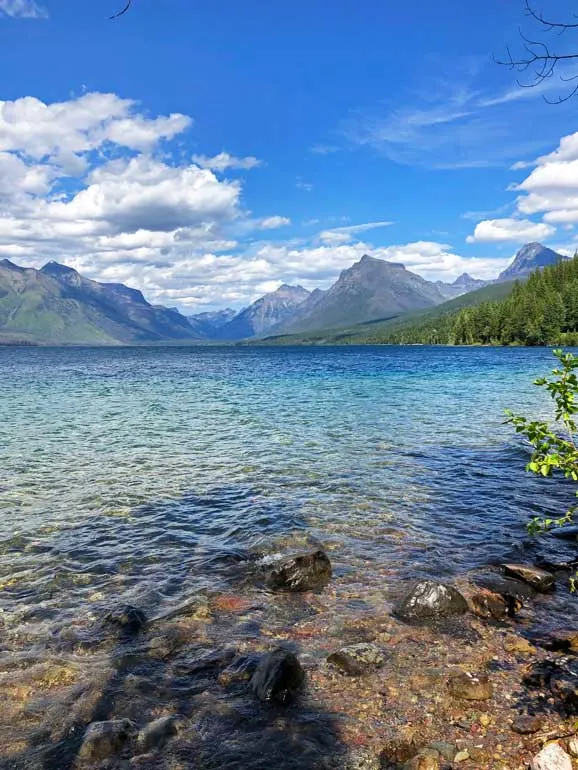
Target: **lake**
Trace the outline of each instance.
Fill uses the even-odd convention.
[[[240,566],[246,554],[266,544],[316,537],[329,551],[334,566],[333,607],[362,612],[395,599],[408,581],[424,575],[450,581],[505,559],[530,559],[539,549],[560,552],[562,545],[536,545],[525,535],[525,525],[533,514],[560,513],[573,502],[572,489],[564,483],[534,478],[524,470],[528,454],[504,419],[504,408],[535,416],[549,416],[548,398],[531,380],[550,371],[554,360],[549,350],[526,348],[375,347],[320,348],[0,348],[0,616],[5,642],[0,651],[0,670],[13,671],[15,657],[22,663],[75,659],[93,649],[99,640],[90,630],[102,614],[120,602],[142,607],[150,618],[165,618],[192,604],[227,596],[231,608],[259,600],[260,609],[217,618],[219,639],[231,641],[270,635],[303,619],[311,610],[295,603],[280,607],[248,584]],[[535,608],[537,621],[554,625],[566,622],[573,602],[564,588]],[[28,742],[32,726],[23,725],[19,740]]]

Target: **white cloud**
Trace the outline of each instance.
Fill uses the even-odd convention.
[[[194,155],[193,160],[196,164],[204,168],[220,172],[230,169],[249,170],[262,165],[262,161],[253,156],[249,156],[242,158],[233,156],[226,152],[222,152],[212,157],[201,155]]]
[[[32,19],[43,19],[48,17],[48,12],[43,6],[33,0],[0,0],[0,13],[7,16]]]
[[[258,225],[259,229],[264,230],[268,230],[290,225],[291,221],[288,217],[278,216],[271,216],[262,219]]]
[[[468,243],[477,243],[482,242],[489,243],[512,242],[523,243],[529,241],[537,241],[547,238],[555,232],[555,228],[545,223],[536,223],[522,219],[505,218],[501,219],[485,220],[477,224],[473,234],[466,238]]]

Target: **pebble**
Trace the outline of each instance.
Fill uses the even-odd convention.
[[[568,750],[570,754],[574,757],[578,757],[578,737],[574,737],[570,738],[568,742]]]
[[[470,754],[468,750],[469,749],[464,749],[456,754],[454,758],[454,762],[459,763],[467,760],[470,759]]]

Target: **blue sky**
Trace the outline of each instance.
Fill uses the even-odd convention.
[[[348,0],[286,3],[224,0],[133,0],[131,11],[113,22],[107,19],[123,2],[80,3],[69,0],[0,0],[0,254],[23,264],[38,265],[50,258],[69,263],[95,279],[122,281],[141,288],[151,299],[192,311],[225,305],[240,306],[284,281],[325,286],[364,252],[401,262],[428,278],[451,280],[465,270],[482,277],[494,276],[524,241],[537,239],[569,252],[577,241],[574,230],[578,217],[578,99],[556,107],[545,103],[542,95],[563,93],[563,85],[551,79],[542,89],[520,89],[512,72],[495,64],[491,56],[517,44],[518,25],[531,31],[521,0],[380,2]]]

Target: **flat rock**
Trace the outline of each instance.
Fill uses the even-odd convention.
[[[554,589],[555,582],[555,577],[552,573],[534,566],[517,564],[504,564],[503,567],[506,574],[527,583],[538,592],[546,593]]]
[[[458,590],[450,586],[429,580],[424,580],[416,583],[401,600],[397,602],[394,608],[394,615],[403,621],[409,623],[417,623],[437,620],[465,614],[468,610],[468,603]]]
[[[136,731],[135,725],[127,719],[95,722],[87,727],[79,753],[80,759],[93,762],[103,760],[121,753],[130,741]]]
[[[329,663],[344,673],[353,676],[363,675],[383,666],[386,661],[386,656],[381,648],[374,644],[368,643],[360,643],[344,647],[329,655],[327,659]]]
[[[292,653],[282,648],[278,648],[263,658],[259,664],[251,681],[252,690],[256,697],[265,702],[271,703],[286,704],[295,698],[302,686],[304,679],[304,672],[296,656]]]
[[[332,568],[330,559],[322,549],[296,553],[285,557],[281,557],[263,565],[266,586],[272,591],[283,591],[298,592],[320,590],[328,584],[332,576]]]
[[[551,743],[545,747],[536,755],[533,758],[530,765],[530,770],[572,770],[572,762],[569,756],[558,743]]]
[[[543,727],[544,721],[540,716],[520,715],[515,718],[512,724],[512,730],[517,733],[524,735],[536,733]]]
[[[471,597],[470,601],[473,613],[479,617],[484,618],[491,618],[497,620],[504,620],[509,614],[509,604],[504,597],[497,593],[487,589],[483,589]]]
[[[456,672],[449,677],[448,684],[450,694],[454,697],[466,700],[486,700],[492,697],[493,691],[492,685],[487,675],[482,673],[462,672]]]

